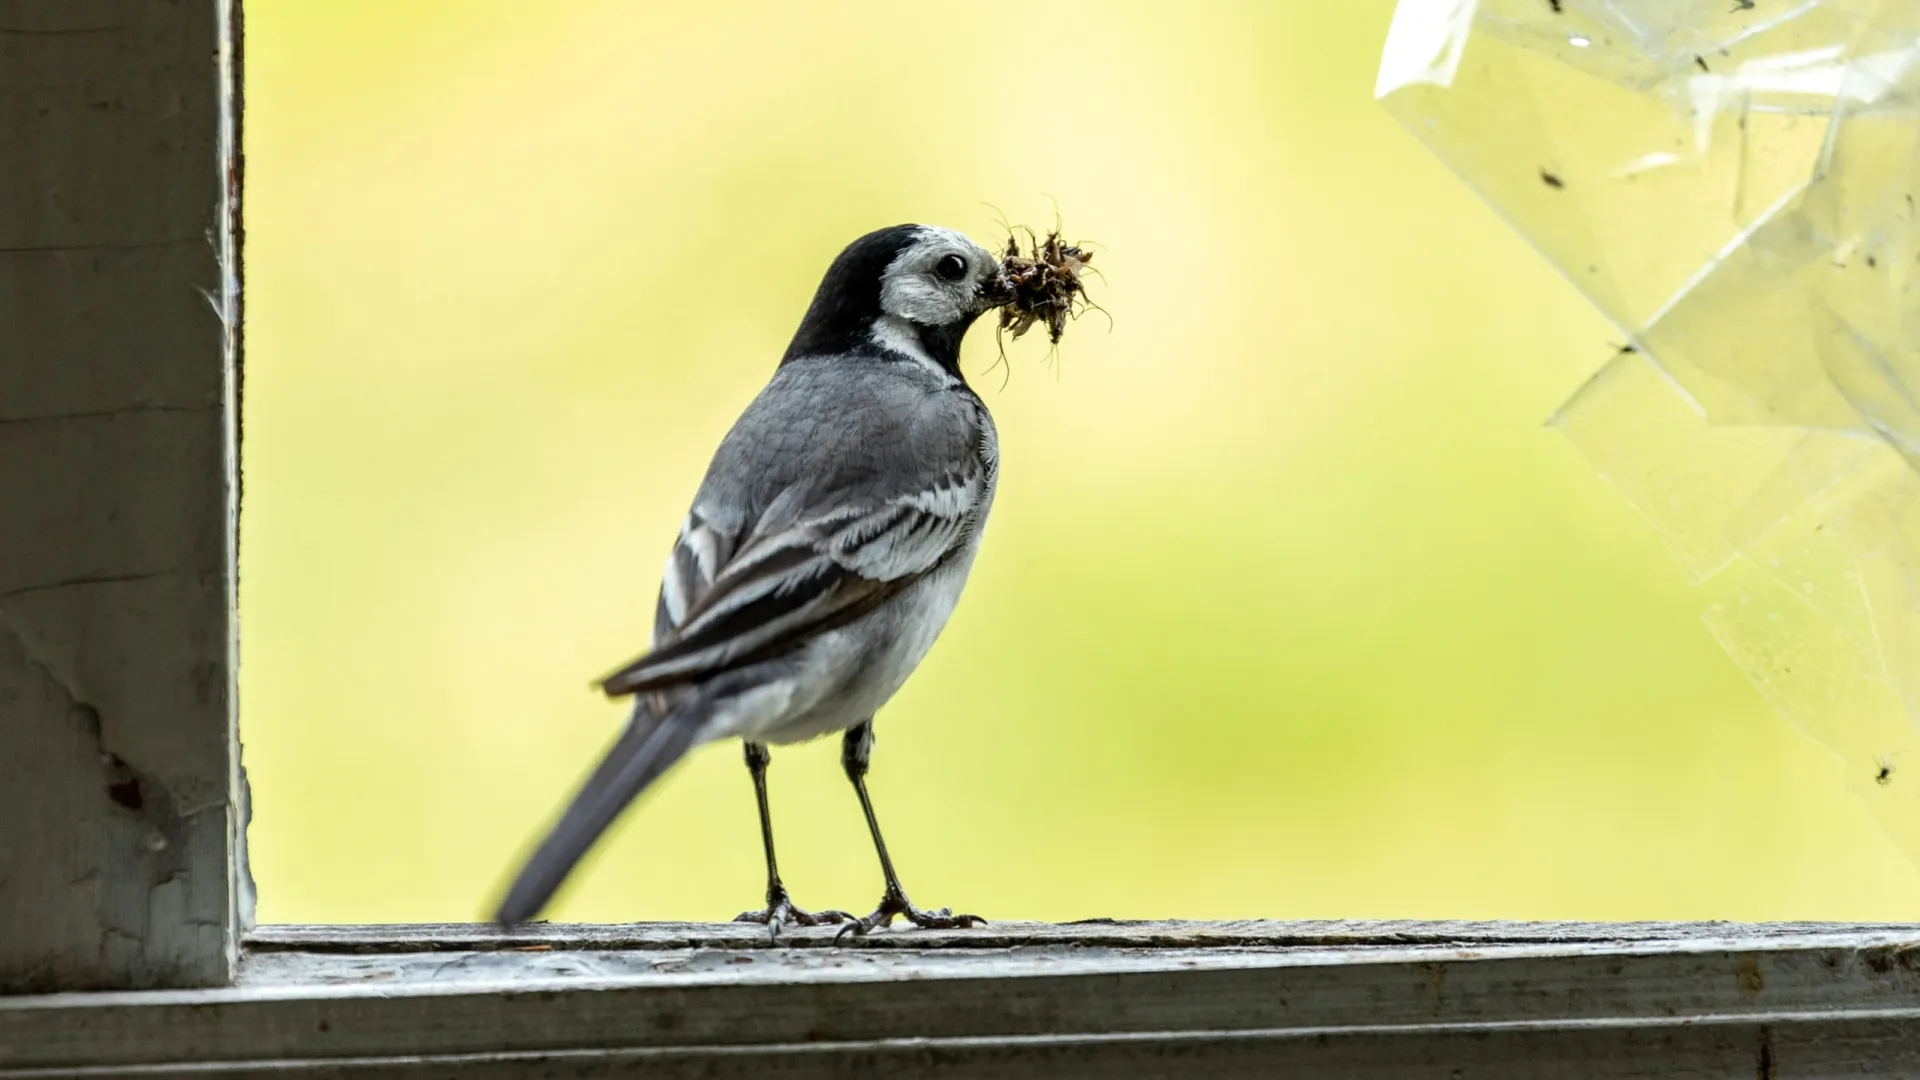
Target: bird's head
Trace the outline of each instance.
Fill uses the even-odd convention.
[[[867,351],[878,348],[915,358],[925,357],[947,370],[957,371],[961,338],[981,314],[1012,299],[1012,287],[994,255],[959,232],[930,225],[900,225],[868,233],[845,248],[829,267],[784,359],[831,353]]]

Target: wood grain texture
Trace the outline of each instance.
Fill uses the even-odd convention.
[[[0,798],[0,991],[218,985],[230,979],[235,947],[232,889],[232,429],[229,325],[234,315],[222,267],[227,152],[218,5],[212,0],[0,0],[0,492]]]
[[[1759,940],[1837,935],[1851,939],[1885,935],[1900,940],[1920,933],[1920,924],[1781,922],[1632,922],[1624,923],[1427,920],[1135,920],[1093,919],[1062,923],[998,922],[966,930],[888,930],[860,940],[860,948],[994,949],[1040,945],[1098,945],[1135,948],[1286,947],[1537,944],[1619,943],[1639,941]],[[252,957],[287,949],[307,954],[511,950],[535,946],[566,949],[774,948],[764,927],[737,923],[675,923],[594,924],[536,922],[505,930],[489,924],[276,925],[259,927],[246,937]],[[781,950],[834,945],[837,931],[825,927],[783,929],[777,943]]]
[[[1474,1025],[1457,1028],[1306,1030],[1164,1033],[1141,1036],[1052,1036],[1028,1039],[920,1039],[734,1047],[683,1047],[527,1054],[503,1053],[262,1062],[235,1066],[139,1067],[102,1071],[0,1071],[0,1078],[112,1077],[116,1080],[173,1080],[184,1075],[287,1080],[752,1080],[767,1077],[802,1080],[854,1077],[925,1078],[932,1080],[1265,1080],[1745,1080],[1845,1080],[1910,1077],[1920,1071],[1919,1012],[1843,1019],[1789,1016],[1662,1021],[1644,1025]]]
[[[53,1075],[85,1064],[119,1076],[176,1075],[163,1069],[241,1076],[425,1077],[859,1075],[1018,1076],[1291,1075],[1521,1077],[1896,1075],[1920,1062],[1920,926],[1845,925],[1160,922],[1003,926],[993,932],[896,932],[835,948],[825,937],[770,948],[763,931],[729,925],[537,926],[506,936],[484,927],[262,928],[231,989],[0,999],[0,1078]]]

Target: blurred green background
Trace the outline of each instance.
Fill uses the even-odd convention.
[[[990,333],[976,332],[967,363],[1001,427],[1001,495],[966,600],[931,658],[881,718],[871,787],[914,899],[1004,917],[1916,918],[1920,878],[1843,788],[1836,761],[1775,716],[1706,633],[1694,595],[1649,528],[1541,421],[1611,353],[1609,326],[1369,99],[1391,3],[711,3],[251,0],[247,9],[247,348],[242,545],[242,729],[256,806],[250,844],[264,922],[475,919],[622,718],[588,683],[645,646],[662,559],[715,443],[768,376],[829,258],[866,229],[917,219],[1000,241],[997,213],[1045,227],[1057,199],[1071,237],[1098,240],[1112,331],[1097,316],[1072,327],[1055,360],[1031,337],[998,369]],[[563,892],[552,916],[586,920],[719,919],[760,903],[761,865],[750,784],[735,746],[700,750],[626,816]],[[880,879],[832,740],[776,753],[771,779],[783,869],[800,905],[868,909]]]

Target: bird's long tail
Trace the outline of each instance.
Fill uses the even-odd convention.
[[[581,788],[554,827],[531,856],[502,901],[494,919],[505,926],[528,920],[540,911],[588,848],[635,798],[688,751],[699,725],[693,708],[683,706],[655,719],[644,704],[638,704],[632,720]]]

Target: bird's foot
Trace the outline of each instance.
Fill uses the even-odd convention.
[[[770,939],[776,939],[781,926],[819,926],[854,921],[854,916],[847,912],[829,909],[818,912],[809,912],[793,906],[789,895],[783,886],[776,882],[769,886],[767,897],[768,903],[766,908],[741,913],[732,921],[763,924],[768,927]]]
[[[848,935],[863,936],[877,928],[889,927],[895,917],[903,917],[921,929],[965,929],[986,924],[987,920],[972,914],[954,914],[948,907],[931,911],[915,908],[897,886],[890,885],[876,910],[867,917],[849,921],[835,936],[836,943]]]

